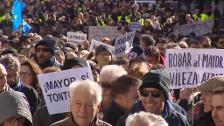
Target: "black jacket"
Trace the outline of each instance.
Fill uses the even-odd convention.
[[[199,116],[199,120],[198,118],[194,123],[193,126],[215,126],[215,125],[212,118],[212,113],[210,112],[206,112],[208,113],[204,113],[200,118]]]
[[[128,112],[125,111],[114,102],[112,102],[112,103],[108,110],[103,113],[103,121],[104,121],[111,124],[111,125],[115,125],[117,121],[118,121],[120,117],[124,115],[124,114]]]
[[[24,84],[20,82],[19,82],[15,88],[12,88],[16,91],[18,91],[24,93],[27,99],[30,106],[30,109],[33,116],[35,114],[33,113],[37,110],[40,100],[39,102],[39,97],[37,91],[32,87],[28,85]]]
[[[177,111],[176,110],[173,106],[171,102],[169,101],[168,100],[165,104],[165,107],[162,113],[162,116],[166,121],[169,125],[170,126],[190,126],[190,125],[186,117],[187,116],[185,116]],[[145,110],[143,106],[141,101],[137,103],[136,103],[133,108],[130,114],[142,111],[146,111]],[[125,126],[125,122],[127,117],[128,117],[128,113],[127,115],[121,117],[115,126]]]

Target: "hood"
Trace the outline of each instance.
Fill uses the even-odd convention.
[[[32,123],[32,118],[28,101],[27,101],[26,97],[23,93],[15,91],[7,91],[0,94],[0,102],[1,100],[0,109],[0,124],[4,122],[3,121],[11,117],[17,116],[21,116],[28,120],[31,125]]]

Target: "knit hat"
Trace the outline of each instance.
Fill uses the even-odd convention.
[[[169,97],[170,83],[171,83],[169,75],[164,69],[158,69],[156,70],[152,70],[146,74],[144,75],[143,79],[142,84],[139,89],[142,90],[140,89],[149,88],[154,88],[158,89],[163,90],[165,98],[168,99],[169,99]]]
[[[79,57],[75,57],[75,58],[65,60],[64,64],[62,68],[64,70],[70,69],[75,66],[86,67],[87,67],[87,61],[84,59]]]
[[[48,47],[50,50],[52,54],[54,54],[56,49],[55,46],[56,41],[52,39],[44,39],[46,40],[42,40],[37,43],[35,47],[36,48],[38,48],[36,47],[40,45]]]
[[[99,53],[103,52],[107,52],[111,54],[112,56],[112,53],[110,49],[108,49],[110,48],[104,45],[99,45],[95,50],[95,55],[96,57]]]
[[[224,76],[216,76],[218,77],[214,77],[210,79],[203,83],[199,86],[196,88],[200,91],[211,92],[220,90],[224,90]]]

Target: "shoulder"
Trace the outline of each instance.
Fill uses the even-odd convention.
[[[51,126],[73,126],[71,119],[68,117],[64,119],[56,122],[50,125]]]
[[[99,119],[97,125],[95,126],[113,126],[111,125],[110,124]]]

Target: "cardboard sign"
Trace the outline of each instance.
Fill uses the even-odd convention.
[[[213,29],[214,24],[214,20],[209,20],[205,22],[199,22],[188,24],[177,26],[174,28],[174,32],[178,34],[184,35],[185,36],[190,34],[191,33],[195,33],[196,36],[200,36],[208,33],[211,33]]]
[[[111,51],[113,55],[115,52],[115,47],[101,42],[96,40],[92,39],[89,51],[91,52],[95,52],[95,50],[99,45],[103,45],[107,46],[110,50],[110,53]]]
[[[142,29],[141,23],[137,22],[131,22],[129,25],[129,29],[133,31],[141,31]]]
[[[48,111],[50,115],[59,113],[70,112],[70,101],[69,92],[69,87],[71,83],[77,80],[87,80],[85,79],[93,80],[93,76],[90,67],[84,67],[80,68],[76,68],[53,73],[43,74],[38,75],[38,79],[40,83],[41,90],[42,90],[47,107]]]
[[[70,42],[77,44],[81,44],[82,42],[87,40],[87,34],[76,32],[67,32],[67,41]]]
[[[170,49],[166,50],[166,62],[165,66],[167,71],[170,73],[171,81],[171,87],[172,89],[176,89],[190,87],[195,87],[201,84],[211,78],[215,76],[224,75],[224,50],[220,49]]]
[[[117,27],[108,26],[104,27],[96,26],[89,26],[89,41],[91,41],[93,39],[100,41],[101,41],[103,37],[107,37],[111,39],[114,39],[119,36],[119,31],[118,33]]]
[[[119,37],[118,36],[115,42],[115,55],[118,57],[120,57],[130,52],[132,47],[133,40],[135,35],[135,31],[131,32],[130,32],[126,34]]]

